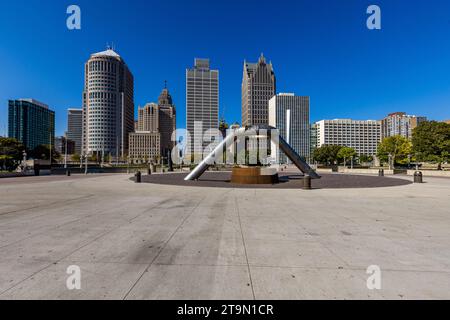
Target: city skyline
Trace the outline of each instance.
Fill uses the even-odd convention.
[[[65,26],[65,8],[63,4],[40,4],[36,6],[21,4],[11,4],[11,15],[1,15],[0,30],[3,39],[0,51],[5,70],[0,77],[1,90],[0,95],[0,134],[7,134],[7,100],[31,97],[46,103],[56,112],[56,135],[63,135],[66,128],[67,108],[81,108],[81,98],[83,65],[91,53],[104,50],[107,43],[113,44],[129,65],[136,78],[135,110],[158,94],[166,79],[175,103],[178,107],[177,127],[185,128],[185,92],[184,73],[196,56],[209,58],[221,75],[219,116],[224,115],[228,123],[241,122],[241,96],[242,64],[246,58],[252,60],[263,52],[276,66],[278,84],[277,91],[311,96],[311,122],[326,119],[344,118],[377,120],[392,112],[403,111],[441,121],[449,118],[450,82],[447,77],[450,67],[447,57],[450,52],[450,42],[445,33],[445,22],[437,18],[440,13],[449,9],[449,4],[440,2],[431,7],[417,4],[406,11],[403,4],[378,1],[383,13],[383,26],[381,31],[370,31],[365,26],[367,4],[353,1],[344,4],[334,1],[312,3],[304,1],[275,4],[266,2],[264,7],[271,6],[274,12],[274,23],[267,26],[248,27],[255,39],[249,40],[246,34],[237,33],[244,23],[243,16],[246,10],[263,11],[254,1],[238,4],[213,3],[209,12],[223,11],[223,17],[232,16],[237,25],[223,29],[221,17],[215,25],[212,16],[205,20],[211,27],[205,33],[213,37],[204,43],[197,41],[188,42],[183,38],[189,33],[195,33],[202,27],[198,24],[189,24],[190,16],[197,17],[195,10],[202,2],[190,3],[173,2],[148,4],[133,1],[123,20],[106,31],[103,26],[106,19],[101,10],[104,1],[93,4],[86,1],[78,1],[83,13],[83,22],[81,31],[69,31]],[[19,11],[24,19],[39,26],[32,38],[29,25],[19,26],[6,35],[7,26]],[[142,16],[150,8],[155,19],[152,31],[144,29],[140,22],[129,26],[130,21],[140,21],[132,15]],[[179,18],[185,30],[159,23],[168,9]],[[286,7],[290,9],[283,17],[276,14]],[[282,49],[288,40],[292,53]],[[31,55],[26,49],[29,45],[35,49]],[[117,18],[113,12],[110,20]],[[137,33],[131,36],[130,29]],[[184,50],[173,49],[182,46]],[[257,33],[258,28],[265,32]]]

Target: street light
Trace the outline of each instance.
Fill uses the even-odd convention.
[[[88,173],[88,155],[85,153],[83,153],[80,160],[81,160],[80,163],[81,161],[81,166],[82,168],[83,160],[84,158],[85,166],[85,175],[89,174]]]
[[[67,145],[68,147],[67,140],[67,135],[65,138],[65,155],[64,164],[64,168],[67,169]]]
[[[21,170],[25,171],[27,166],[26,162],[27,158],[27,154],[25,149],[23,152],[23,169]]]

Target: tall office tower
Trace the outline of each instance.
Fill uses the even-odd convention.
[[[367,155],[372,156],[376,155],[379,143],[381,142],[381,121],[368,120],[364,121],[345,119],[337,119],[335,120],[324,120],[316,122],[317,130],[318,147],[325,145],[339,145],[354,148],[358,155]]]
[[[48,106],[33,99],[20,99],[18,100],[9,100],[8,117],[8,134],[10,138],[14,138],[22,142],[29,151],[40,145],[50,145],[54,146],[55,128],[55,111],[49,110]]]
[[[68,129],[66,134],[66,138],[74,142],[74,152],[80,155],[82,151],[82,143],[83,121],[83,109],[68,109],[68,123],[67,127]]]
[[[302,157],[307,160],[309,160],[310,152],[310,97],[295,96],[293,93],[282,93],[275,96],[269,100],[269,110],[268,115],[269,121],[269,125],[278,129],[280,134],[287,143]],[[278,160],[279,159],[280,163],[287,163],[288,160],[284,153],[280,152]]]
[[[154,103],[149,103],[142,107],[138,108],[138,131],[157,132],[159,133],[160,128],[159,127],[159,106]]]
[[[261,125],[268,125],[268,102],[276,93],[276,80],[272,63],[267,64],[263,55],[262,54],[257,63],[248,63],[244,61],[244,65],[242,85],[242,126]]]
[[[186,70],[186,127],[191,136],[191,153],[202,154],[204,147],[211,143],[207,142],[194,144],[194,127],[197,125],[199,131],[203,133],[210,129],[218,129],[219,123],[219,119],[218,115],[219,109],[219,70],[210,70],[210,63],[208,59],[195,59],[195,63],[194,67]],[[205,137],[208,140],[212,138],[209,135]],[[196,138],[200,140],[201,136]],[[198,126],[201,122],[202,126]]]
[[[175,106],[173,103],[172,98],[166,86],[161,93],[158,99],[159,113],[159,128],[161,136],[161,151],[163,155],[167,155],[168,150],[172,150],[174,143],[172,140],[172,134],[176,129],[176,111]]]
[[[422,122],[427,121],[427,117],[419,117],[412,115],[408,115],[403,112],[395,112],[397,113],[392,113],[382,120],[382,138],[389,137],[399,135],[412,140],[412,134],[414,129]]]
[[[124,158],[128,151],[129,133],[134,132],[134,79],[125,62],[115,51],[109,49],[103,52],[92,54],[90,58],[85,65],[85,81],[83,95],[83,152],[90,154],[95,153],[109,154],[114,157],[120,158]]]

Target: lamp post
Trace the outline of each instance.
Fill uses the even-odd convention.
[[[67,135],[65,138],[65,153],[64,164],[64,168],[67,169],[67,145],[68,147],[67,140]]]
[[[83,153],[82,157],[81,155],[81,164],[83,163],[83,159],[84,159],[85,165],[85,175],[89,174],[88,173],[88,155],[86,153]]]
[[[50,167],[50,171],[51,173],[52,161],[52,135],[50,132],[50,146],[49,151]]]
[[[389,154],[389,169],[392,170],[393,168],[392,158],[392,154]]]
[[[22,171],[24,172],[26,170],[27,164],[26,165],[27,158],[27,154],[25,150],[23,152],[23,167]]]

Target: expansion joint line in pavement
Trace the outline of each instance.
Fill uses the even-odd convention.
[[[238,203],[236,196],[234,197],[235,201],[235,205],[239,222],[240,231],[243,243],[244,251],[247,265],[249,277],[250,285],[252,290],[253,300],[256,300],[256,298],[254,290],[252,278],[247,251],[244,234],[243,233],[242,225]]]
[[[206,198],[206,197],[207,196],[203,197],[182,221],[175,230],[170,236],[164,243],[161,247],[158,252],[139,277],[128,291],[123,298],[123,300],[126,300],[129,295],[135,287],[147,272],[157,259],[170,241],[171,241],[174,236],[181,228],[184,224],[192,215],[195,211],[200,205],[202,201]]]
[[[20,209],[2,213],[0,213],[0,216],[4,216],[10,214],[24,211],[28,211],[36,209],[41,209],[46,207],[50,207],[61,203],[66,203],[80,200],[84,200],[90,198],[94,196],[94,194],[90,194],[84,196],[66,200],[52,202],[50,203],[44,203],[44,204],[26,208]]]

